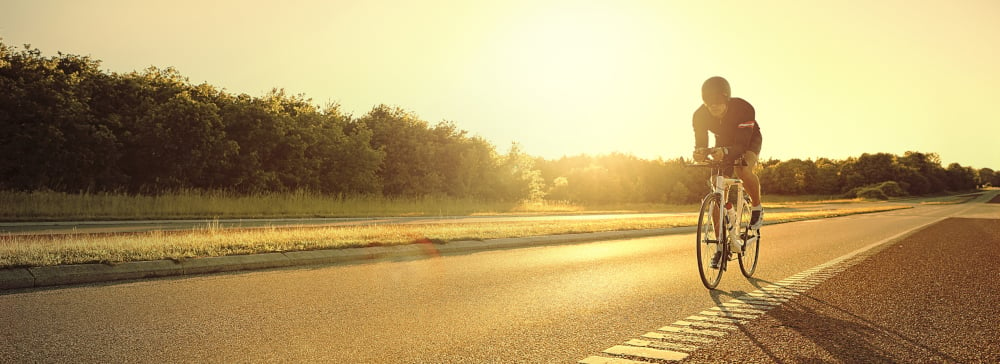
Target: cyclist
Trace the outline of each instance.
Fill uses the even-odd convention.
[[[759,180],[753,170],[757,162],[762,143],[762,137],[759,125],[756,121],[754,107],[744,99],[731,97],[731,89],[727,80],[722,77],[715,76],[708,79],[702,84],[702,96],[703,102],[693,114],[693,126],[695,137],[695,151],[693,157],[696,161],[706,161],[709,154],[705,150],[708,145],[708,132],[711,131],[714,135],[716,151],[711,155],[713,160],[730,163],[742,157],[748,166],[735,166],[735,173],[743,182],[752,204],[751,229],[759,229],[763,222],[763,213]],[[721,258],[721,250],[713,258],[712,267],[717,269]]]

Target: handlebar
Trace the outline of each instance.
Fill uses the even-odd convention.
[[[731,163],[717,162],[713,161],[709,162],[704,162],[690,163],[684,165],[687,167],[701,167],[718,168],[722,168],[742,166],[748,166],[747,162],[741,158]]]
[[[721,161],[710,160],[705,162],[697,162],[689,164],[685,164],[685,166],[692,167],[703,167],[718,168],[739,167],[748,166],[748,164],[741,155],[738,159],[728,163]],[[707,148],[701,147],[703,148],[696,148],[696,151],[707,154],[711,154],[721,149],[725,149],[722,147],[717,147]]]
[[[703,162],[685,163],[684,165],[687,167],[702,167],[717,168],[740,167],[744,167],[749,165],[743,157],[741,157],[731,162],[717,161],[711,160]]]

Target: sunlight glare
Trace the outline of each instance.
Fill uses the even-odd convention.
[[[503,65],[503,79],[511,83],[509,87],[527,92],[541,102],[549,103],[557,109],[586,102],[600,101],[602,93],[616,88],[615,83],[626,70],[623,55],[629,53],[628,19],[608,9],[593,7],[575,7],[571,9],[557,8],[542,9],[531,15],[521,17],[502,42],[507,65]]]

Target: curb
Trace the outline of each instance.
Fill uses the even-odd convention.
[[[30,288],[178,276],[187,276],[214,273],[342,263],[359,263],[389,260],[418,259],[499,249],[507,249],[608,240],[638,238],[695,232],[695,226],[670,228],[553,235],[519,238],[508,238],[477,241],[457,241],[440,244],[426,243],[392,246],[336,249],[255,254],[173,260],[142,261],[111,264],[81,264],[23,268],[0,269],[0,290]]]

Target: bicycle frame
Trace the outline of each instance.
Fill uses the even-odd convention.
[[[742,253],[744,247],[748,242],[742,240],[747,238],[741,235],[741,220],[744,210],[750,208],[746,198],[746,192],[743,186],[743,181],[739,178],[726,176],[723,171],[730,167],[737,167],[745,164],[741,164],[742,159],[730,164],[714,161],[706,163],[692,164],[688,166],[711,168],[711,174],[708,180],[710,191],[703,200],[718,196],[720,208],[728,213],[722,214],[718,211],[709,211],[713,218],[714,231],[717,238],[716,251],[721,252],[728,258],[729,253]],[[736,186],[735,197],[735,204],[731,205],[732,209],[726,209],[725,205],[730,205],[732,190]],[[729,259],[724,259],[720,264],[724,270]],[[751,244],[758,237],[755,235],[749,238]],[[724,222],[720,227],[719,221]]]
[[[722,174],[722,168],[713,168],[713,172],[709,182],[712,193],[720,195],[720,200],[726,213],[728,213],[719,220],[724,221],[725,226],[720,229],[720,225],[715,227],[717,236],[725,237],[724,241],[730,245],[730,252],[736,251],[740,251],[744,242],[739,238],[740,234],[740,224],[738,220],[741,212],[746,208],[744,196],[745,192],[742,179],[736,178],[728,178]],[[730,190],[736,185],[736,204],[730,209],[724,208],[725,206],[730,204]],[[720,243],[717,248],[721,253],[724,249]],[[712,214],[717,214],[713,210]]]

